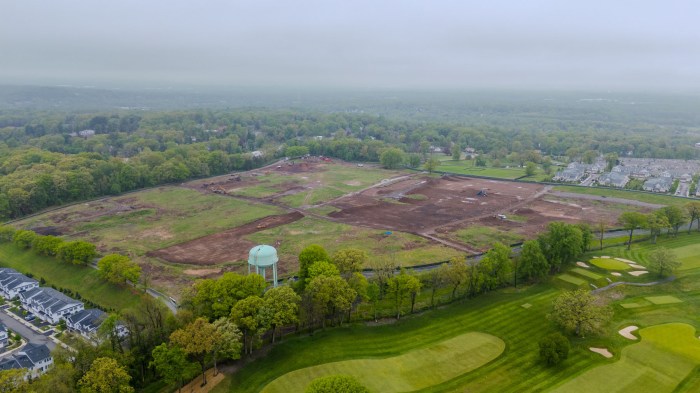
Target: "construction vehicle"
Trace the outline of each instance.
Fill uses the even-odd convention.
[[[221,186],[216,185],[218,186],[213,186],[208,189],[213,193],[225,195],[227,193],[225,189]]]
[[[488,196],[486,189],[481,189],[476,195],[481,197],[485,197]]]

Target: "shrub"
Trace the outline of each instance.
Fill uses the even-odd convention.
[[[560,333],[553,333],[543,338],[539,343],[539,351],[541,360],[545,362],[548,365],[556,365],[567,358],[570,348],[570,344],[568,339]]]

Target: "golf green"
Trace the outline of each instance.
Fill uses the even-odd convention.
[[[671,304],[676,303],[680,303],[683,301],[673,296],[667,295],[663,295],[665,296],[660,296],[646,297],[645,299],[650,302],[656,305]]]
[[[688,324],[672,323],[649,327],[640,330],[641,342],[629,346],[623,349],[620,360],[614,363],[596,367],[585,372],[557,387],[553,392],[567,393],[586,392],[618,392],[655,393],[672,392],[696,367],[700,366],[700,341],[696,337],[694,327]]]
[[[384,393],[413,391],[426,388],[446,381],[476,369],[496,358],[505,350],[505,344],[500,338],[480,332],[470,332],[438,343],[431,346],[411,351],[398,356],[381,359],[374,358],[349,360],[318,365],[293,371],[279,377],[263,388],[262,393],[285,393],[304,392],[310,382],[319,377],[341,374],[355,377],[372,392],[380,392]]]
[[[628,270],[632,268],[626,263],[610,258],[594,258],[589,261],[593,265],[603,269],[617,271],[624,270]]]
[[[678,270],[687,270],[696,268],[700,268],[700,244],[693,244],[685,246],[672,249],[676,254],[681,262],[681,266]]]

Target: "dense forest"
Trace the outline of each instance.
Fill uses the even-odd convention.
[[[24,109],[19,87],[0,96],[0,146],[0,217],[15,218],[55,205],[167,183],[249,169],[285,156],[286,146],[305,145],[311,154],[331,156],[350,161],[378,161],[383,149],[397,147],[407,152],[424,153],[432,147],[440,147],[447,155],[455,146],[473,148],[494,158],[549,156],[578,157],[589,151],[643,157],[696,159],[700,152],[693,145],[700,140],[697,114],[692,108],[693,98],[673,98],[669,103],[662,96],[638,105],[628,101],[572,101],[569,95],[545,101],[543,93],[532,96],[483,96],[432,95],[414,96],[368,97],[366,101],[356,102],[357,95],[324,102],[323,95],[310,99],[309,109],[284,109],[284,99],[273,100],[269,109],[251,108],[205,108],[181,110],[127,109],[110,107],[114,97],[104,98],[103,109],[80,111],[61,106],[57,109],[34,110]],[[88,90],[77,102],[69,90],[50,90],[47,101],[79,103],[97,93]],[[133,100],[156,100],[159,95],[137,96]],[[119,92],[120,101],[129,96]]]

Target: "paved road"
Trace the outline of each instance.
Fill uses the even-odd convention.
[[[56,347],[56,343],[46,336],[38,333],[26,326],[9,315],[9,311],[4,310],[0,310],[0,321],[11,330],[17,333],[29,342],[36,344],[46,344],[51,351]]]

